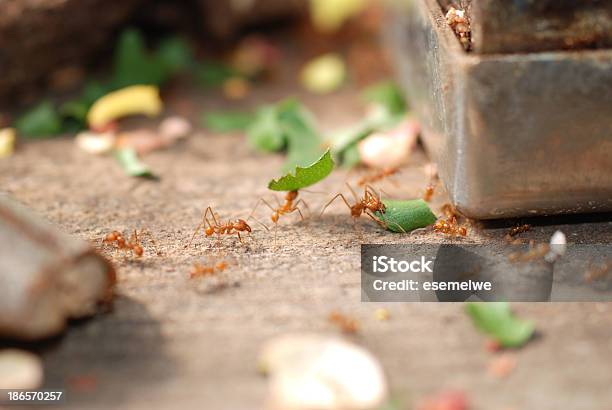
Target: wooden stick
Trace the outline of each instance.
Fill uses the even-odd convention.
[[[28,340],[49,337],[57,334],[65,328],[68,319],[85,317],[96,313],[99,303],[110,303],[116,278],[113,266],[104,258],[93,250],[87,242],[62,233],[0,192],[0,336]]]

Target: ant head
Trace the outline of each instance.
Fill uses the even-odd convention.
[[[137,257],[141,257],[142,256],[144,252],[143,248],[139,245],[135,245],[133,248],[133,252]]]
[[[290,191],[285,195],[285,199],[288,200],[294,200],[296,199],[298,195],[298,191],[296,190],[294,191]]]
[[[273,212],[271,216],[271,219],[273,223],[276,223],[279,219],[279,213],[277,212]]]
[[[246,221],[242,219],[238,219],[236,223],[238,230],[243,230],[249,232],[251,232],[251,228]]]
[[[214,227],[210,226],[206,228],[205,231],[206,236],[210,236],[214,234]]]

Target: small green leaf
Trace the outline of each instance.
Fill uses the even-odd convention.
[[[247,130],[248,142],[257,149],[266,152],[275,152],[287,147],[287,159],[283,167],[283,171],[287,172],[298,166],[304,167],[311,164],[319,158],[323,152],[321,140],[313,125],[313,119],[309,112],[297,101],[293,99],[289,99],[272,106],[265,106],[259,109],[253,122]]]
[[[62,131],[62,123],[60,115],[56,111],[52,104],[48,101],[45,101],[24,114],[16,121],[15,125],[20,135],[27,137],[38,138],[42,138],[54,136],[60,134]]]
[[[299,166],[304,167],[310,165],[320,157],[323,152],[323,146],[318,134],[315,130],[311,114],[300,104],[295,100],[289,99],[279,105],[279,119],[282,130],[287,142],[287,158],[283,166],[283,171],[287,172]]]
[[[363,93],[363,99],[369,102],[382,106],[392,115],[400,115],[405,113],[407,109],[407,103],[401,90],[393,81],[384,81],[367,88]]]
[[[213,87],[220,86],[228,79],[237,75],[237,73],[233,69],[226,65],[218,62],[209,61],[207,62],[203,62],[197,65],[194,69],[194,75],[199,84],[204,87]]]
[[[283,149],[286,145],[287,141],[278,117],[278,109],[274,106],[265,106],[259,109],[254,120],[247,129],[247,134],[248,140],[251,146],[260,151],[267,152],[274,152]]]
[[[162,40],[158,46],[156,53],[156,57],[160,64],[162,64],[167,72],[172,75],[188,69],[192,65],[194,60],[191,47],[186,41],[178,37],[171,37]]]
[[[491,302],[489,303],[467,303],[466,308],[467,312],[476,327],[483,332],[491,336],[504,347],[519,347],[526,343],[532,336],[536,327],[532,321],[522,320],[514,317],[507,302]]]
[[[156,178],[155,174],[151,170],[148,166],[140,161],[136,152],[133,148],[123,148],[115,151],[115,157],[120,164],[126,174],[130,176],[139,177],[152,178]]]
[[[244,112],[210,112],[203,115],[203,122],[206,127],[212,131],[222,133],[237,131],[245,131],[253,122],[255,117],[253,114]]]
[[[405,233],[419,228],[423,228],[432,224],[436,221],[436,218],[430,209],[427,203],[421,199],[409,200],[399,200],[383,199],[382,201],[386,208],[385,213],[377,212],[376,215],[389,231],[400,233]]]
[[[295,191],[312,185],[322,180],[330,174],[335,166],[329,150],[318,160],[310,166],[304,168],[297,166],[295,170],[295,176],[290,173],[276,180],[270,181],[268,188],[275,191]]]

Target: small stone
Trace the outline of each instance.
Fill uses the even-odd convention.
[[[165,119],[160,123],[159,128],[159,133],[164,137],[170,140],[177,140],[188,136],[192,132],[193,128],[191,124],[188,120],[183,117],[177,116],[172,116]]]
[[[376,408],[384,402],[388,394],[386,381],[380,364],[371,354],[362,348],[337,338],[319,335],[306,334],[282,336],[271,341],[265,345],[260,358],[260,368],[270,374],[268,408],[277,410],[290,409],[294,410],[307,409],[340,409],[351,410]]]
[[[362,140],[358,145],[358,147],[362,161],[365,165],[376,168],[398,167],[408,160],[415,146],[420,129],[418,124],[415,120],[407,119],[393,129],[386,132],[375,133]]]
[[[114,148],[116,139],[114,133],[110,132],[100,133],[89,131],[85,131],[77,134],[75,141],[78,147],[82,150],[89,153],[99,155],[107,154]]]
[[[14,349],[7,349],[5,350],[0,350],[0,389],[17,390],[33,390],[38,388],[42,385],[43,379],[43,369],[41,361],[37,355],[26,351]]]

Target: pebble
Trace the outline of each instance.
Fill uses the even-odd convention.
[[[270,375],[269,390],[267,408],[277,410],[335,409],[354,410],[377,408],[386,400],[388,393],[386,380],[381,366],[377,359],[363,348],[336,337],[311,334],[281,336],[267,343],[264,347],[260,356],[260,369]]]
[[[43,379],[43,367],[41,361],[37,355],[26,351],[14,349],[7,349],[5,350],[0,350],[0,389],[16,390],[20,389],[25,390],[33,390],[38,388],[42,385]]]

